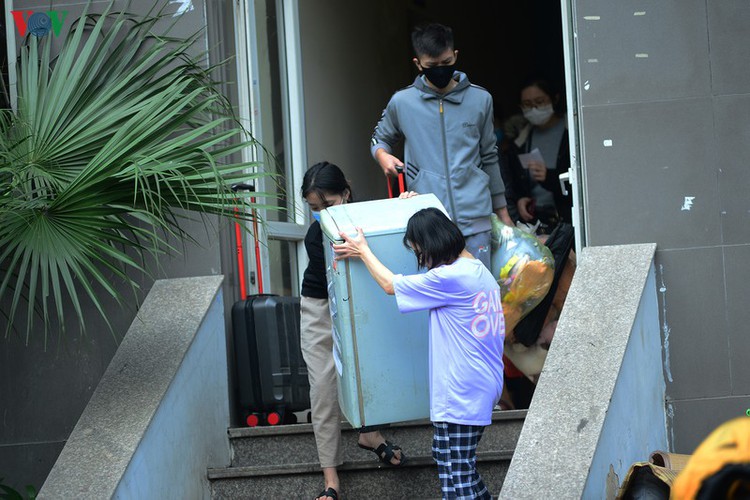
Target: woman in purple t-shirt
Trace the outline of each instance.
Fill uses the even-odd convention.
[[[395,294],[399,310],[404,313],[426,309],[430,310],[429,345],[431,418],[434,426],[433,457],[437,463],[444,498],[491,498],[488,491],[476,469],[476,448],[485,427],[491,423],[492,410],[499,400],[503,384],[503,345],[505,329],[498,284],[489,271],[465,249],[464,238],[457,226],[437,208],[427,208],[419,211],[409,219],[403,243],[415,252],[419,267],[428,269],[426,273],[406,276],[395,275],[378,260],[369,247],[361,229],[355,239],[341,233],[344,243],[333,246],[338,258],[360,258],[372,276],[387,294]]]

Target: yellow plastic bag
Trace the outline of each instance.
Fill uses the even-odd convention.
[[[550,250],[535,237],[519,229],[504,225],[493,213],[492,217],[492,238],[491,271],[497,280],[501,290],[501,298],[505,320],[506,331],[513,330],[520,320],[538,305],[548,292],[553,281],[554,269],[554,259]]]

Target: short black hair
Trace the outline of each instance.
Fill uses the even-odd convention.
[[[465,239],[458,227],[439,209],[432,207],[419,210],[409,219],[403,241],[404,245],[414,250],[419,267],[431,269],[454,262],[465,248]]]
[[[451,28],[437,23],[432,23],[415,28],[411,35],[413,49],[418,58],[424,55],[430,57],[437,57],[449,49],[454,50],[454,40]]]
[[[349,196],[347,201],[352,201],[352,190],[342,170],[336,165],[326,161],[322,161],[310,167],[306,172],[303,179],[301,190],[303,199],[313,192],[315,192],[321,200],[325,199],[325,194],[342,195],[345,191],[349,190]]]

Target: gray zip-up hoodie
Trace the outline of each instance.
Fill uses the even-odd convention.
[[[389,102],[375,128],[371,143],[372,156],[380,147],[392,154],[392,147],[404,138],[406,172],[408,188],[421,194],[434,193],[441,201],[464,235],[467,236],[491,229],[489,216],[492,211],[506,206],[505,187],[501,177],[493,124],[492,96],[485,90],[471,83],[463,72],[455,72],[453,78],[459,82],[451,91],[441,94],[430,88],[420,74],[413,84],[395,93]]]

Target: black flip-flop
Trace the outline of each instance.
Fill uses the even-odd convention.
[[[333,499],[334,500],[338,500],[338,494],[337,492],[334,488],[330,487],[320,493],[315,499],[316,500],[320,499],[321,498],[329,497]]]
[[[406,457],[402,449],[398,446],[391,443],[391,442],[387,440],[376,448],[369,447],[358,443],[358,447],[375,453],[380,461],[386,465],[394,467],[398,467],[404,464],[406,460]],[[401,451],[401,458],[395,456],[395,451]],[[400,462],[395,464],[390,461],[395,458]]]

